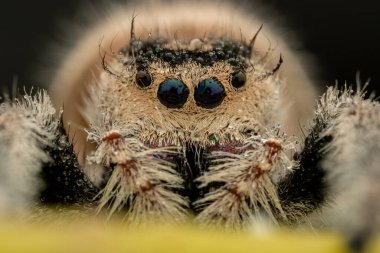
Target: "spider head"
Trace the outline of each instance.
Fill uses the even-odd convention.
[[[97,114],[101,121],[106,121],[108,129],[103,129],[103,133],[118,129],[121,138],[134,138],[141,142],[147,149],[168,148],[173,147],[177,150],[174,155],[155,155],[160,158],[173,163],[184,180],[184,191],[182,195],[194,200],[200,197],[195,181],[209,165],[208,155],[215,151],[239,154],[246,150],[246,140],[254,135],[265,135],[271,125],[277,105],[279,85],[278,79],[259,62],[260,58],[254,55],[247,44],[219,38],[207,38],[202,40],[196,39],[187,42],[155,40],[134,42],[126,49],[122,49],[118,57],[105,65],[105,70],[95,91]]]
[[[159,9],[144,7],[138,18],[141,25],[134,29],[135,15],[128,10],[129,15],[124,11],[114,14],[105,24],[89,33],[69,56],[54,83],[54,90],[58,98],[55,103],[59,105],[64,101],[63,122],[77,154],[81,166],[93,182],[106,179],[101,207],[113,202],[113,211],[125,204],[138,203],[134,207],[153,206],[165,211],[182,212],[182,208],[203,194],[197,193],[191,189],[205,189],[200,186],[194,188],[194,181],[205,185],[219,180],[212,176],[202,179],[202,175],[219,165],[231,168],[253,167],[247,173],[255,178],[261,177],[263,170],[271,166],[281,149],[265,138],[279,134],[269,134],[271,127],[278,124],[288,126],[291,132],[304,106],[299,106],[300,101],[309,100],[310,96],[297,95],[297,88],[309,83],[302,68],[286,47],[277,47],[287,58],[287,68],[281,70],[290,82],[289,96],[281,97],[281,81],[275,73],[280,65],[275,65],[278,57],[270,55],[274,50],[269,40],[261,37],[254,44],[257,33],[252,37],[252,27],[260,26],[254,16],[247,19],[240,12],[234,13],[234,8],[222,8],[216,12],[214,4],[208,7],[202,3],[202,8],[180,8],[171,4]],[[289,97],[298,108],[285,113],[278,112],[288,104]],[[231,194],[238,196],[245,188],[228,187]],[[267,36],[282,43],[281,37],[276,38],[269,28]],[[267,159],[267,166],[250,166]],[[109,178],[100,178],[105,170],[111,171]],[[189,192],[182,194],[173,194],[177,189],[184,189]],[[157,205],[144,205],[152,202],[151,196]],[[98,43],[100,34],[103,35],[100,47]],[[131,35],[125,34],[130,25]],[[160,196],[169,196],[164,202]],[[171,203],[173,208],[162,207]],[[132,22],[125,18],[133,16]],[[245,42],[246,38],[252,38],[249,42]],[[93,167],[89,163],[100,165]],[[103,62],[103,69],[98,66]],[[186,195],[191,201],[185,200]]]
[[[202,146],[222,145],[241,140],[254,133],[264,132],[271,122],[276,106],[279,87],[279,82],[272,70],[267,70],[258,62],[262,59],[251,52],[249,45],[221,38],[206,38],[187,41],[167,41],[160,39],[145,41],[135,41],[120,51],[120,55],[105,67],[106,71],[100,81],[101,98],[98,104],[106,104],[108,118],[133,128],[139,128],[135,133],[137,138],[151,146],[178,145],[197,143]]]

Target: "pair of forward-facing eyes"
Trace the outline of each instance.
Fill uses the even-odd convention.
[[[194,93],[194,100],[198,106],[208,109],[214,108],[221,104],[226,94],[225,89],[221,82],[215,77],[205,79],[201,80],[195,88]],[[168,108],[181,108],[186,102],[190,93],[188,86],[181,80],[176,78],[168,78],[159,84],[157,95],[160,102]],[[136,75],[136,82],[139,87],[146,89],[150,87],[153,81],[151,76],[147,70],[139,70]],[[241,70],[237,70],[231,74],[230,83],[235,89],[240,89],[246,84],[246,74]]]

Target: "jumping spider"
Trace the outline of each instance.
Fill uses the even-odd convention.
[[[54,107],[45,91],[11,102],[6,100],[0,107],[0,150],[1,164],[0,199],[2,211],[25,210],[30,204],[81,204],[109,214],[125,212],[127,222],[138,222],[151,218],[181,221],[193,215],[196,221],[235,228],[249,226],[256,219],[265,215],[275,223],[298,224],[317,214],[323,217],[329,226],[339,226],[355,231],[370,230],[380,226],[378,211],[380,207],[377,195],[380,191],[378,163],[380,146],[380,105],[371,99],[364,99],[364,92],[360,90],[330,88],[322,95],[314,112],[314,120],[310,121],[315,93],[304,67],[297,55],[286,47],[284,42],[249,14],[231,9],[227,4],[215,9],[215,3],[203,3],[203,9],[196,9],[196,4],[177,3],[172,5],[146,6],[133,17],[132,8],[115,11],[79,40],[76,47],[69,52],[55,76],[51,90]],[[276,50],[269,45],[273,38],[280,44]]]

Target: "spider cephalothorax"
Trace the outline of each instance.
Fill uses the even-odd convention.
[[[249,210],[257,212],[262,208],[270,215],[286,218],[277,195],[275,185],[291,171],[292,164],[284,153],[294,148],[276,129],[276,119],[281,110],[278,97],[281,90],[281,81],[274,75],[281,65],[282,59],[273,70],[264,68],[265,59],[253,51],[257,32],[249,44],[225,38],[209,38],[169,41],[151,38],[147,41],[135,41],[133,29],[130,47],[123,49],[111,61],[103,62],[104,71],[90,96],[90,100],[86,106],[91,111],[96,105],[98,112],[88,112],[89,139],[97,144],[96,150],[88,157],[88,161],[101,165],[112,172],[101,201],[101,206],[112,205],[112,211],[127,205],[134,216],[150,213],[160,216],[170,215],[173,219],[190,211],[199,213],[197,217],[203,220],[227,221],[233,225],[240,225],[254,216]],[[229,206],[220,211],[220,206]]]

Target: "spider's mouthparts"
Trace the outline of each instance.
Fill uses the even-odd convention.
[[[175,158],[176,169],[181,176],[183,180],[183,188],[179,190],[179,194],[187,198],[188,198],[190,204],[189,206],[192,211],[196,212],[196,210],[192,203],[193,203],[204,195],[205,189],[199,189],[196,179],[202,175],[207,169],[209,165],[208,162],[207,155],[209,151],[203,147],[199,145],[192,143],[187,143],[184,149],[183,155],[181,155]]]
[[[241,151],[245,149],[240,149],[236,147],[237,143],[231,143],[227,145],[219,145],[205,146],[194,143],[185,143],[183,155],[176,156],[173,160],[176,165],[175,170],[179,173],[183,180],[183,188],[178,190],[178,193],[182,196],[188,199],[189,207],[190,210],[197,214],[202,211],[199,205],[193,204],[206,196],[210,192],[225,185],[225,183],[219,182],[211,182],[205,186],[201,186],[199,179],[201,177],[208,172],[210,166],[215,165],[210,156],[213,151],[235,151],[235,153],[243,152]]]

